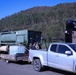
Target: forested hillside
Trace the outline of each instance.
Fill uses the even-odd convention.
[[[75,19],[76,17],[76,3],[66,3],[64,4],[59,4],[55,6],[49,7],[43,6],[39,7],[35,7],[22,11],[19,12],[11,15],[10,16],[6,16],[6,17],[1,19],[0,22],[0,31],[11,30],[19,30],[26,29],[40,31],[43,33],[44,38],[49,39],[64,39],[64,33],[65,29],[66,21],[70,19]]]

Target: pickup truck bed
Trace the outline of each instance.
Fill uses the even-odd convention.
[[[49,52],[45,49],[33,50],[30,49],[29,52],[29,58],[30,62],[33,62],[33,60],[36,56],[36,58],[40,58],[44,61],[42,62],[41,63],[45,65],[47,64],[46,60],[47,62],[47,52]],[[43,59],[44,56],[45,59]],[[43,56],[43,57],[42,58],[42,56]]]

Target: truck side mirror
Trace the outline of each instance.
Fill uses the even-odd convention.
[[[72,55],[72,52],[70,51],[65,51],[65,54],[68,55]]]

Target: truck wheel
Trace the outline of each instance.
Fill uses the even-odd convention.
[[[42,70],[42,66],[40,60],[41,59],[34,59],[33,62],[33,66],[34,70],[39,72],[40,71]]]

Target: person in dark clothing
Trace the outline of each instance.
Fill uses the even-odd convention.
[[[42,50],[40,43],[38,45],[40,50],[41,48]]]
[[[30,49],[36,49],[35,45],[36,47],[36,43],[34,43],[32,44],[34,45],[30,44]]]

